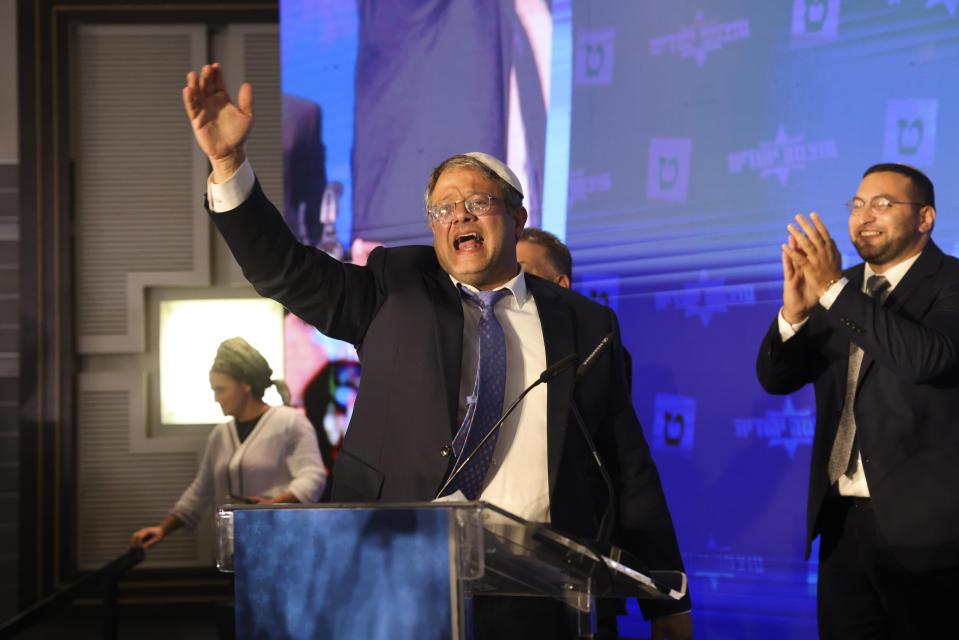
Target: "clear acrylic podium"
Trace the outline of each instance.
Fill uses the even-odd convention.
[[[680,572],[643,572],[627,565],[615,550],[605,555],[542,524],[527,522],[488,503],[477,502],[317,505],[226,505],[218,509],[216,559],[219,570],[234,573],[237,638],[405,639],[435,638],[465,640],[472,639],[471,600],[476,595],[543,596],[563,600],[575,614],[581,638],[593,637],[596,598],[679,599],[686,593],[686,576]]]

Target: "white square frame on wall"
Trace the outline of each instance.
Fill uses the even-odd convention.
[[[273,378],[282,378],[284,369],[283,308],[276,302],[263,298],[236,298],[232,299],[192,299],[160,301],[159,309],[160,422],[164,425],[216,424],[226,419],[213,399],[208,374],[220,343],[229,338],[242,337],[263,355],[273,370]],[[271,387],[263,398],[269,404],[281,404],[275,389]]]

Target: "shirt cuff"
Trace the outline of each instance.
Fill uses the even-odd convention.
[[[835,301],[845,286],[848,282],[847,278],[843,277],[828,287],[819,299],[819,304],[828,310]]]
[[[785,320],[783,314],[784,306],[780,311],[777,317],[779,330],[782,341],[784,342],[793,337],[809,319],[807,318],[795,324],[791,324]]]
[[[213,183],[211,173],[207,183],[207,197],[210,209],[214,213],[231,211],[247,200],[252,192],[255,181],[255,175],[249,160],[245,159],[243,163],[231,177],[221,183]]]

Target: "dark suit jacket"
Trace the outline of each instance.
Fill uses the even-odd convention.
[[[362,379],[349,428],[335,464],[332,501],[425,501],[432,500],[450,470],[451,460],[442,454],[456,430],[464,319],[459,291],[439,265],[432,247],[414,246],[373,250],[365,267],[341,263],[315,249],[298,244],[257,185],[251,197],[235,211],[212,216],[245,274],[261,295],[274,298],[325,334],[357,345],[362,364]],[[682,569],[682,563],[660,481],[630,400],[621,346],[617,343],[585,378],[576,382],[571,368],[550,382],[547,395],[548,465],[552,527],[574,535],[593,537],[607,501],[606,491],[569,409],[569,397],[574,395],[615,483],[617,493],[615,543],[638,556],[652,569]],[[549,364],[575,351],[584,358],[606,334],[618,330],[614,312],[574,292],[529,275],[526,284],[537,302]],[[690,607],[687,603],[644,605],[644,612],[653,616]]]
[[[790,394],[810,382],[815,384],[817,419],[810,472],[807,520],[807,557],[813,538],[821,531],[820,512],[829,489],[828,461],[844,399],[850,341],[864,349],[854,407],[860,450],[879,531],[888,549],[908,568],[925,569],[959,565],[959,260],[946,255],[931,241],[882,306],[861,291],[865,266],[861,264],[843,272],[850,281],[828,311],[817,305],[807,322],[794,337],[783,343],[775,319],[763,341],[756,365],[761,384],[769,393]]]

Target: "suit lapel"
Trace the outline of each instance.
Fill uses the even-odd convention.
[[[894,312],[898,312],[906,306],[911,310],[914,317],[918,317],[924,306],[929,302],[919,292],[924,290],[923,286],[927,279],[935,275],[940,270],[943,255],[940,249],[930,240],[920,256],[889,295],[883,306]],[[868,354],[864,354],[857,383],[861,385],[864,378],[871,368],[874,362],[874,358]],[[862,272],[860,270],[860,287],[861,289]]]
[[[576,351],[573,320],[568,306],[561,303],[559,296],[541,281],[527,275],[526,283],[536,302],[542,328],[546,354],[547,366]],[[561,373],[548,384],[547,395],[547,427],[549,492],[551,496],[555,484],[558,467],[565,442],[570,400],[574,381],[575,367],[570,367]]]
[[[891,292],[885,305],[893,311],[898,311],[909,303],[910,309],[918,312],[920,307],[927,303],[920,298],[913,299],[914,295],[922,288],[923,283],[940,271],[943,255],[940,249],[930,240],[915,264],[906,273],[895,289]]]
[[[462,305],[459,292],[445,271],[438,270],[425,276],[427,288],[431,297],[435,321],[436,348],[439,360],[440,375],[445,384],[445,396],[451,436],[459,426],[456,424],[462,362],[463,327],[464,323]]]
[[[837,350],[842,351],[848,355],[843,362],[843,366],[836,368],[836,373],[834,377],[834,392],[838,398],[843,398],[845,393],[847,382],[848,356],[851,346],[851,342],[839,332],[834,332],[832,338]],[[849,281],[846,286],[853,287],[857,290],[862,291],[864,275],[864,264],[860,264],[843,271],[843,274]],[[861,366],[859,378],[861,381],[863,368]]]

